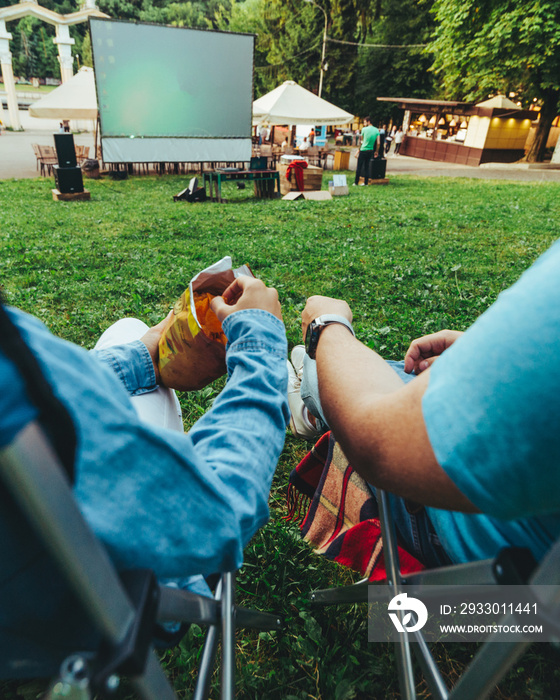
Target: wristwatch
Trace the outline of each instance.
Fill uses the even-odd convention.
[[[326,326],[333,324],[340,324],[346,326],[355,338],[355,333],[351,323],[344,316],[333,314],[324,314],[313,320],[308,326],[306,334],[305,345],[306,351],[311,359],[315,359],[316,351],[320,335]]]

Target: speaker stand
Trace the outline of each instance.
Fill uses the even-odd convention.
[[[52,189],[53,201],[83,201],[91,199],[91,195],[89,191],[84,189],[84,192],[70,193],[62,193],[57,189]]]

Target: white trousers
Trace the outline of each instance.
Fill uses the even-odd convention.
[[[183,432],[182,412],[175,391],[160,385],[155,391],[131,397],[132,404],[141,420],[149,424]],[[146,333],[149,328],[144,322],[134,318],[124,318],[111,325],[101,336],[96,344],[95,348],[99,350],[134,341],[139,339]]]

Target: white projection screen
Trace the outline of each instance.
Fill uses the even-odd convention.
[[[116,20],[89,18],[99,114],[103,160],[109,163],[164,162],[250,161],[251,150],[254,35],[180,28]]]

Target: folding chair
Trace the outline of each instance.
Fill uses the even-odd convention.
[[[377,488],[376,493],[378,501],[387,576],[387,582],[372,584],[366,579],[350,586],[316,591],[311,594],[311,602],[318,604],[388,603],[395,596],[403,592],[420,596],[425,586],[467,586],[487,584],[545,586],[550,598],[539,602],[539,610],[543,607],[545,612],[540,619],[557,632],[560,640],[560,542],[556,543],[537,567],[528,550],[517,548],[504,549],[493,559],[426,570],[405,576],[400,573],[396,531],[386,493]],[[497,634],[486,640],[453,688],[449,690],[421,631],[409,632],[404,632],[395,637],[395,652],[401,695],[404,700],[415,700],[416,694],[411,650],[413,650],[433,698],[437,700],[481,700],[489,696],[494,688],[530,645],[531,641],[503,642]],[[515,615],[504,615],[501,624],[510,625],[516,621]]]
[[[319,166],[320,164],[320,155],[318,146],[310,146],[307,150],[307,157],[310,165]]]
[[[41,155],[40,149],[38,144],[32,144],[32,148],[35,156],[36,158],[36,169],[39,170]]]
[[[89,153],[90,147],[83,145],[75,145],[75,149],[78,165],[80,165],[89,158]]]
[[[78,689],[83,698],[103,695],[117,688],[120,676],[129,676],[139,696],[147,700],[170,700],[176,696],[159,663],[153,649],[153,636],[158,624],[168,621],[197,624],[208,627],[194,699],[202,700],[208,696],[220,630],[222,637],[221,677],[221,698],[230,700],[235,696],[234,658],[235,626],[266,630],[279,629],[282,623],[277,616],[234,607],[234,572],[221,575],[214,599],[184,591],[158,585],[152,572],[144,570],[118,574],[104,549],[92,533],[75,503],[67,474],[39,423],[33,421],[21,431],[12,443],[0,451],[0,497],[4,505],[10,504],[22,522],[17,523],[15,533],[25,532],[24,524],[39,544],[56,565],[56,572],[67,585],[87,617],[98,642],[93,650],[84,653],[78,649],[66,656],[60,667],[60,681],[55,685],[61,698]],[[14,670],[12,678],[23,677],[16,672],[25,666],[25,660],[19,656],[13,660]],[[0,593],[0,608],[8,603]],[[30,649],[35,644],[31,634]],[[6,582],[0,581],[0,591]]]
[[[46,169],[47,175],[52,175],[53,170],[53,166],[58,163],[58,158],[55,151],[54,147],[38,145],[38,150],[40,154],[39,162],[41,175],[44,176]]]

